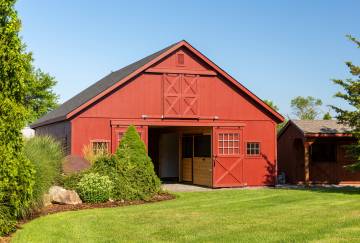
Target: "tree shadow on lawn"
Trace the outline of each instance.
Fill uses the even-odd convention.
[[[354,186],[347,186],[327,185],[321,186],[319,185],[314,185],[310,186],[296,186],[286,187],[286,186],[278,188],[276,189],[293,190],[308,191],[320,193],[333,193],[351,195],[360,195],[360,187]]]

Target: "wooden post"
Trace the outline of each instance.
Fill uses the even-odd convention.
[[[178,138],[179,145],[178,143],[179,147],[179,176],[178,174],[179,178],[179,182],[182,182],[183,180],[183,169],[182,162],[183,164],[182,157],[182,141],[183,133],[181,131],[177,134],[179,134],[179,140]]]
[[[310,147],[313,142],[307,141],[305,141],[304,144],[304,181],[305,185],[309,185],[310,179]]]

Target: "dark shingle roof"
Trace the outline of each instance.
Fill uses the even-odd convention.
[[[33,128],[43,125],[58,121],[64,120],[68,114],[85,103],[91,99],[109,88],[129,75],[146,64],[159,56],[165,52],[170,49],[178,43],[175,43],[138,61],[131,64],[116,71],[111,73],[92,85],[65,102],[60,106],[56,109],[50,112],[36,121],[30,125],[32,129]]]
[[[301,130],[305,133],[316,133],[329,134],[346,133],[350,131],[351,131],[350,127],[342,124],[339,124],[337,120],[292,120],[293,123]]]

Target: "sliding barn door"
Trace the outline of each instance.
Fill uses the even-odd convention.
[[[243,159],[242,138],[242,131],[239,127],[229,128],[215,128],[214,126],[213,133],[213,187],[234,187],[243,185]]]

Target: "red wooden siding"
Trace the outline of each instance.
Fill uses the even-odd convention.
[[[183,47],[176,51],[168,57],[164,59],[160,62],[155,65],[151,68],[167,70],[166,71],[174,69],[190,71],[212,71],[212,69],[206,63],[202,61],[195,55],[185,48]],[[184,63],[183,65],[179,65],[177,61],[178,57],[178,54],[183,54],[184,56]]]
[[[217,187],[267,185],[273,185],[276,174],[276,120],[272,114],[247,94],[242,91],[217,71],[183,46],[176,51],[133,78],[128,82],[117,88],[71,118],[71,154],[82,155],[83,148],[92,140],[103,140],[111,142],[111,151],[115,152],[119,139],[119,134],[123,133],[128,125],[132,124],[137,126],[143,140],[147,144],[149,126],[201,126],[212,127],[213,142],[212,147],[214,163],[213,176],[213,185]],[[261,151],[259,156],[246,156],[246,142],[260,142]],[[225,133],[229,141],[221,141],[221,149],[219,139],[224,140]]]
[[[132,118],[141,118],[142,115],[147,115],[150,117],[159,117],[163,115],[162,108],[162,83],[163,75],[153,74],[142,74],[133,82],[128,83],[124,87],[98,102],[82,113],[77,117],[96,117],[123,118],[127,119]],[[253,102],[245,96],[240,94],[229,84],[224,82],[221,78],[214,76],[199,76],[197,83],[199,97],[198,100],[198,118],[205,118],[218,116],[220,120],[237,121],[241,120],[264,121],[273,121],[268,115],[258,108],[255,108]],[[105,107],[112,107],[110,110]],[[175,109],[180,109],[180,105]]]

